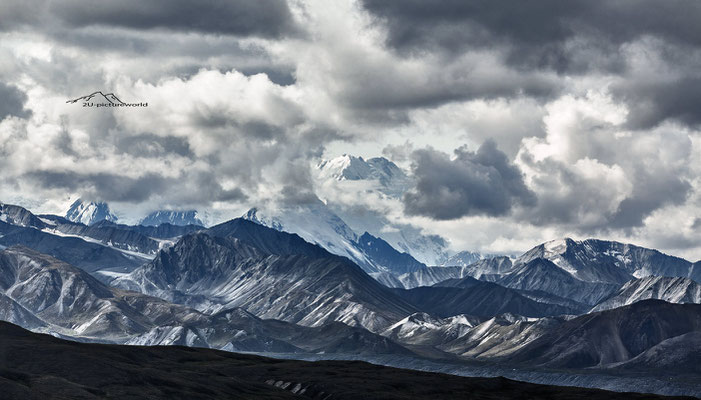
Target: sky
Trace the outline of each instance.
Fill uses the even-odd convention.
[[[217,216],[235,216],[258,204],[301,205],[321,197],[312,168],[319,160],[347,153],[362,157],[385,156],[412,173],[415,184],[403,197],[390,200],[344,192],[354,202],[448,239],[453,248],[489,252],[522,251],[542,241],[560,237],[597,237],[637,243],[695,260],[701,259],[701,26],[701,2],[690,0],[457,1],[171,0],[98,2],[83,0],[3,0],[0,4],[0,201],[18,203],[41,212],[61,212],[75,197],[106,201],[126,217],[162,208],[209,210]],[[86,109],[66,101],[98,90],[115,93],[125,102],[148,102],[148,107],[124,109]]]

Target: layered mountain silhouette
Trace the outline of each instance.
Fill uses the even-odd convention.
[[[698,264],[645,248],[615,242],[565,239],[544,243],[517,257],[484,257],[468,265],[428,267],[369,232],[354,238],[355,248],[380,268],[370,272],[351,259],[293,234],[242,217],[207,228],[197,225],[133,226],[102,220],[89,225],[52,215],[36,215],[19,206],[0,204],[0,318],[35,331],[73,340],[134,345],[177,345],[311,358],[358,358],[394,365],[424,369],[471,368],[479,374],[508,374],[532,381],[651,391],[672,394],[700,394],[698,356],[701,328]]]

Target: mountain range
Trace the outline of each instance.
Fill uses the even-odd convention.
[[[0,204],[0,318],[32,330],[78,341],[138,345],[180,345],[303,357],[363,358],[397,366],[460,365],[482,374],[507,373],[520,379],[568,385],[576,378],[581,385],[629,390],[644,375],[646,390],[666,394],[701,394],[696,363],[701,335],[701,313],[698,264],[651,249],[611,241],[563,239],[544,243],[516,257],[483,257],[467,265],[429,267],[374,234],[347,232],[353,246],[338,254],[327,245],[342,236],[337,231],[316,230],[315,220],[296,219],[296,223],[324,243],[323,235],[331,235],[326,246],[295,233],[256,222],[257,212],[207,228],[197,225],[130,226],[104,220],[88,225],[52,215],[36,215],[19,206]],[[582,378],[592,369],[606,378]],[[303,213],[283,220],[293,221]]]

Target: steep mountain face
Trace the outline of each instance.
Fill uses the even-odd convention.
[[[619,363],[611,365],[610,368],[625,371],[636,370],[643,371],[647,370],[652,366],[667,373],[678,374],[701,374],[701,363],[698,362],[701,357],[701,331],[692,332],[661,341],[661,342],[629,360]]]
[[[578,279],[589,282],[605,282],[622,284],[634,277],[639,278],[652,275],[661,276],[675,276],[686,277],[697,280],[701,277],[698,272],[694,270],[692,264],[684,259],[667,255],[655,250],[617,242],[592,239],[577,241],[568,238],[545,243],[535,247],[517,259],[515,263],[522,264],[537,258],[543,258],[549,260],[562,269]]]
[[[169,313],[165,312],[164,307],[172,308],[171,313],[181,314],[179,318],[185,320],[191,317],[199,317],[199,313],[179,306],[167,305],[160,300],[133,293],[126,293],[107,287],[84,271],[68,264],[25,247],[12,247],[0,252],[0,288],[6,296],[32,315],[34,319],[41,321],[59,334],[75,337],[95,338],[105,341],[121,341],[133,335],[145,333],[155,322],[148,317],[152,315],[163,321]],[[30,320],[25,327],[34,328]],[[142,303],[141,307],[136,307],[138,302]]]
[[[333,255],[318,247],[303,241],[299,236],[277,231],[242,219],[238,219],[214,227],[204,232],[185,236],[171,248],[161,251],[154,261],[115,281],[118,286],[189,305],[208,312],[235,307],[244,308],[258,317],[283,320],[307,326],[320,326],[327,322],[336,321],[377,331],[416,310],[366,274],[347,259]]]
[[[458,340],[463,337],[473,328],[481,324],[485,320],[477,317],[466,315],[458,315],[445,318],[439,318],[424,312],[419,312],[406,317],[387,328],[382,334],[396,341],[413,345],[423,345],[440,347],[444,344]]]
[[[171,210],[159,210],[151,213],[140,221],[138,225],[151,226],[158,226],[162,224],[169,224],[179,226],[194,225],[203,226],[204,224],[196,210],[179,211]]]
[[[441,317],[448,317],[460,314],[466,314],[481,317],[490,317],[508,313],[531,317],[540,317],[575,313],[577,310],[562,305],[541,303],[523,296],[516,290],[503,287],[493,283],[474,280],[471,285],[463,287],[449,287],[445,286],[421,287],[408,290],[404,289],[394,289],[397,294],[420,310]]]
[[[481,259],[467,266],[451,266],[429,267],[398,275],[380,274],[372,274],[375,278],[386,286],[394,288],[403,288],[410,289],[422,286],[431,286],[442,281],[472,277],[486,281],[496,281],[503,275],[513,270],[511,260],[507,257],[499,256],[497,257]]]
[[[357,246],[375,263],[381,266],[395,274],[409,273],[425,269],[426,265],[419,262],[410,255],[406,253],[401,253],[396,250],[385,241],[366,232],[357,239]]]
[[[495,280],[499,284],[511,288],[532,291],[542,291],[559,296],[568,298],[583,303],[592,305],[597,303],[602,299],[608,296],[620,286],[618,284],[602,282],[587,282],[578,279],[548,260],[541,258],[536,258],[524,264],[516,264],[512,271]]]
[[[0,221],[12,225],[41,229],[45,228],[45,223],[39,218],[24,208],[19,206],[6,204],[0,202]]]
[[[614,367],[619,363],[629,361],[668,340],[678,338],[680,347],[686,347],[688,340],[695,340],[696,335],[682,336],[701,331],[701,304],[673,304],[658,300],[646,300],[611,310],[584,315],[565,322],[524,346],[508,358],[511,362],[526,363],[531,366],[540,366],[562,368]],[[653,367],[647,364],[646,368]]]
[[[4,294],[0,294],[0,320],[9,322],[32,330],[45,328],[47,324],[35,316],[28,310],[11,298]],[[0,265],[2,265],[2,261],[0,261]]]
[[[296,233],[307,241],[322,247],[331,253],[349,258],[370,274],[388,272],[392,274],[398,274],[421,269],[426,267],[408,254],[399,252],[382,239],[366,233],[359,237],[342,219],[328,209],[326,205],[320,201],[316,203],[285,209],[273,217],[264,216],[258,209],[250,209],[243,218],[280,231]]]
[[[242,351],[301,352],[348,352],[356,354],[413,354],[406,349],[388,339],[359,328],[354,328],[338,322],[320,327],[305,327],[281,321],[259,319],[241,308],[228,309],[213,315],[207,315],[190,308],[170,303],[158,298],[108,287],[81,270],[53,258],[23,247],[14,247],[0,252],[0,318],[27,328],[83,340],[148,345],[184,345]]]
[[[498,267],[481,265],[482,261],[467,267],[467,275],[494,282],[507,287],[524,290],[545,292],[593,306],[611,294],[626,282],[634,278],[651,275],[693,277],[697,275],[692,264],[680,258],[665,255],[657,251],[626,244],[591,239],[582,241],[575,241],[571,239],[564,239],[547,242],[535,247],[516,259],[509,268],[508,262]]]
[[[357,235],[345,222],[327,208],[321,201],[313,204],[288,208],[279,212],[273,216],[267,216],[257,209],[251,209],[242,218],[280,231],[293,233],[298,235],[308,242],[316,244],[334,254],[349,258],[361,267],[367,272],[380,272],[380,268],[357,246]]]
[[[436,283],[450,279],[463,278],[467,276],[467,269],[464,267],[429,267],[412,272],[403,274],[397,276],[393,275],[389,276],[385,275],[374,275],[376,279],[386,286],[394,288],[403,288],[410,289],[422,286],[431,286]]]
[[[398,200],[413,184],[411,177],[394,163],[384,158],[365,159],[348,155],[320,162],[313,171],[315,180],[321,190],[319,195],[323,197],[326,190],[336,193],[344,191],[344,185],[358,186],[376,196]],[[386,241],[395,249],[409,254],[420,262],[429,265],[438,265],[440,260],[446,258],[447,242],[440,236],[427,234],[420,229],[407,224],[392,222],[382,213],[362,207],[354,207],[326,200],[326,207],[342,219],[356,232],[367,232]]]
[[[115,222],[119,219],[111,212],[107,203],[101,202],[85,202],[78,198],[68,209],[65,215],[66,219],[73,222],[81,223],[85,225],[91,225],[97,222],[104,220]]]
[[[610,297],[598,304],[592,311],[600,311],[619,307],[643,300],[650,299],[657,299],[672,303],[701,303],[701,285],[690,279],[678,277],[661,277],[652,276],[648,277],[629,281]]]
[[[511,259],[509,257],[501,256],[481,259],[465,267],[465,274],[468,276],[487,281],[493,281],[497,280],[502,276],[512,271],[513,264]]]
[[[477,291],[480,286],[494,291],[494,295],[505,299],[514,295],[518,295],[518,299],[523,298],[528,299],[536,303],[541,310],[547,310],[544,315],[558,315],[562,314],[579,315],[588,312],[591,307],[586,304],[575,301],[568,298],[558,296],[542,291],[533,291],[507,288],[503,286],[492,283],[479,280],[468,276],[460,279],[450,279],[436,283],[431,287],[443,287],[468,289],[473,288]],[[502,311],[505,312],[511,312],[526,316],[532,316],[529,314],[522,314],[515,311]],[[558,307],[548,308],[545,306],[560,306]]]

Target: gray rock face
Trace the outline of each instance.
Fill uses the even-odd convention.
[[[658,300],[646,300],[620,308],[584,315],[565,322],[524,346],[509,357],[509,361],[536,366],[564,368],[616,367],[620,363],[629,361],[668,340],[677,338],[681,347],[695,343],[696,333],[701,332],[701,304],[672,304]],[[652,368],[652,364],[645,367]],[[695,335],[684,336],[691,333]]]
[[[563,305],[543,303],[527,298],[514,289],[507,288],[493,283],[477,281],[472,278],[466,278],[475,281],[468,285],[449,287],[450,281],[437,284],[444,286],[420,287],[408,290],[404,289],[394,289],[397,294],[420,310],[439,317],[448,317],[460,314],[466,314],[481,317],[490,317],[508,313],[516,314],[528,317],[540,317],[576,313],[578,310]],[[465,279],[460,281],[465,284]]]
[[[241,307],[260,317],[284,320],[307,326],[319,326],[328,322],[339,321],[377,331],[417,310],[366,274],[357,266],[345,258],[333,255],[318,247],[305,242],[297,236],[274,230],[239,218],[203,232],[185,236],[171,248],[160,252],[154,261],[115,281],[115,285],[191,306],[207,312],[234,307]]]
[[[348,352],[360,354],[413,354],[408,350],[384,337],[339,323],[333,323],[318,327],[305,327],[286,322],[260,319],[240,308],[228,309],[213,315],[208,315],[187,307],[170,303],[161,299],[106,286],[82,270],[53,258],[23,247],[13,247],[0,252],[0,319],[12,322],[29,329],[75,339],[145,345],[181,345],[207,347],[241,351],[300,352]]]

